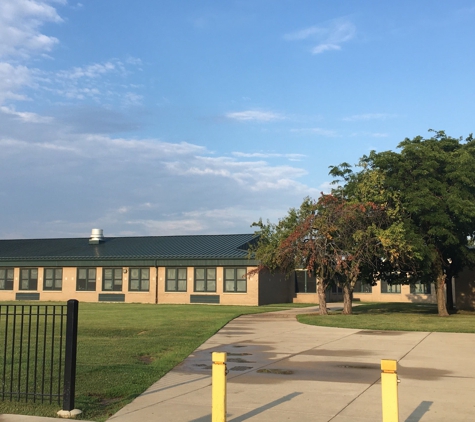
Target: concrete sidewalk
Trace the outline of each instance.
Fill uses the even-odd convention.
[[[475,347],[475,334],[370,331],[309,326],[296,322],[295,314],[316,312],[318,308],[305,308],[262,314],[242,316],[231,322],[206,342],[183,362],[131,403],[110,418],[107,422],[140,422],[144,421],[205,422],[211,421],[211,352],[216,351],[228,351],[228,422],[257,421],[270,421],[381,422],[380,359],[398,359],[400,422],[436,421],[475,421],[475,366],[473,362]],[[47,422],[45,418],[2,415],[0,422]]]
[[[180,365],[152,386],[146,392],[109,419],[110,422],[137,422],[146,420],[184,422],[203,422],[211,420],[211,381],[210,377],[211,351],[228,351],[228,422],[255,421],[330,421],[334,422],[381,421],[380,359],[398,359],[400,417],[400,421],[412,422],[421,421],[475,421],[475,366],[473,362],[475,347],[475,334],[370,331],[309,326],[298,323],[294,314],[316,311],[308,308],[288,311],[242,316],[233,321],[205,343]]]

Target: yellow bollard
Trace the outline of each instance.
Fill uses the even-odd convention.
[[[381,367],[382,405],[382,416],[383,422],[399,422],[398,405],[398,390],[397,367],[397,360],[381,360]]]
[[[226,362],[227,352],[213,352],[212,357],[212,422],[226,422]]]

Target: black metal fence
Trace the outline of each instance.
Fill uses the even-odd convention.
[[[60,405],[63,398],[63,410],[73,410],[74,404],[76,357],[78,301],[71,300],[65,305],[22,305],[0,304],[0,361],[2,365],[1,375],[0,398],[4,400],[29,402],[50,403],[56,402]]]

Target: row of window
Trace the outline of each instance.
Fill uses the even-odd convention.
[[[307,271],[295,271],[295,284],[297,293],[316,293],[316,280],[315,276],[309,276]],[[410,294],[431,294],[431,285],[420,283],[410,284]],[[391,285],[383,281],[381,283],[381,293],[388,293],[401,294],[401,285]],[[373,286],[370,284],[358,281],[354,288],[354,293],[372,293]],[[331,287],[331,292],[335,294],[342,294],[342,289],[334,284]]]
[[[224,291],[245,293],[247,289],[247,274],[245,268],[224,268]],[[194,268],[194,292],[216,292],[216,268]],[[187,292],[187,268],[166,268],[165,290],[172,292]],[[150,268],[130,268],[128,291],[149,291],[150,283]],[[123,291],[123,268],[103,268],[102,291]],[[96,268],[77,268],[76,291],[96,291]],[[44,268],[43,290],[62,290],[63,268]],[[19,290],[37,290],[38,282],[38,268],[21,268]],[[0,290],[13,290],[13,268],[0,268]]]
[[[425,284],[421,283],[410,284],[410,294],[431,294],[431,289],[430,285]],[[384,281],[381,281],[381,293],[401,294],[401,285],[391,285]],[[355,284],[354,291],[356,293],[372,293],[373,286],[371,284],[365,283],[359,281]],[[342,288],[332,285],[332,293],[342,294]]]

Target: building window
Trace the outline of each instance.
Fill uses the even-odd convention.
[[[36,268],[26,269],[22,268],[20,271],[20,290],[37,290],[38,273],[38,269]]]
[[[400,294],[401,292],[401,286],[402,285],[398,284],[391,285],[384,281],[381,281],[381,293],[385,293]]]
[[[341,287],[333,283],[331,285],[331,292],[332,294],[341,295],[343,294],[343,291]]]
[[[150,272],[149,268],[131,268],[129,274],[129,291],[149,291],[150,279]]]
[[[62,276],[63,272],[62,268],[45,268],[44,273],[43,290],[62,290]]]
[[[247,275],[246,268],[224,268],[224,292],[239,292],[243,293],[247,291]]]
[[[357,281],[354,287],[354,292],[357,293],[372,293],[372,286],[371,284],[360,281]]]
[[[410,285],[410,293],[413,294],[431,294],[431,286],[432,285],[424,283],[418,282]]]
[[[194,289],[197,292],[216,292],[216,268],[195,268]]]
[[[308,270],[304,269],[299,269],[295,271],[295,279],[296,293],[316,293],[316,276],[309,276]]]
[[[77,278],[77,284],[76,291],[96,291],[96,268],[79,268]]]
[[[0,268],[0,290],[13,290],[14,269],[12,268]]]
[[[175,291],[186,292],[187,288],[187,268],[166,268],[166,291]]]
[[[122,291],[122,272],[123,272],[122,268],[104,268],[103,270],[102,291]]]

